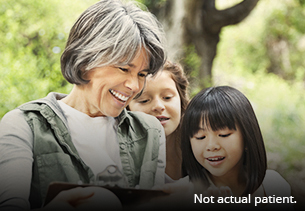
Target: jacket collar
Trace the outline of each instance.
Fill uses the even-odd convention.
[[[60,106],[57,101],[57,100],[61,100],[63,98],[67,96],[67,94],[63,94],[54,92],[50,92],[47,96],[41,99],[33,101],[30,102],[33,102],[44,103],[48,105],[63,121],[66,125],[67,127],[67,120]],[[134,131],[133,125],[131,124],[130,123],[130,118],[131,118],[126,108],[120,113],[120,115],[114,119],[118,120],[117,121],[118,126],[120,126],[125,120],[129,124],[133,131]]]
[[[118,127],[122,124],[123,124],[124,121],[127,121],[128,125],[130,126],[133,131],[134,131],[134,127],[131,123],[130,125],[130,119],[131,117],[128,112],[126,108],[124,109],[123,110],[117,118],[116,116],[117,124],[118,122]]]

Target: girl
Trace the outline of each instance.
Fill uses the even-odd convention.
[[[266,171],[267,165],[265,148],[262,135],[255,114],[251,105],[247,98],[240,91],[228,86],[220,86],[206,89],[198,93],[190,102],[186,110],[181,126],[181,146],[185,167],[191,182],[201,181],[205,187],[212,187],[220,188],[224,186],[229,187],[234,197],[248,196],[249,193],[254,197],[262,197],[275,195],[281,197],[286,196],[290,196],[290,186],[277,172],[269,170]]]
[[[166,167],[165,171],[166,175],[166,182],[172,182],[182,177],[182,161],[180,145],[179,126],[181,117],[184,112],[188,102],[188,92],[187,94],[188,81],[180,65],[167,61],[163,68],[163,71],[155,77],[147,77],[146,86],[141,96],[131,101],[128,108],[132,111],[141,111],[154,116],[160,121],[164,128],[166,137]]]

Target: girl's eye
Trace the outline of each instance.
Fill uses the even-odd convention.
[[[173,97],[170,96],[168,96],[163,98],[166,100],[169,100]]]
[[[228,134],[219,134],[219,137],[228,137],[232,134],[230,133]]]
[[[147,98],[146,100],[142,100],[138,101],[139,103],[143,104],[148,102],[149,100]]]
[[[199,137],[194,137],[198,140],[202,140],[205,139],[206,136],[203,136]]]

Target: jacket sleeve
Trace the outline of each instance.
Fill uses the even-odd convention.
[[[159,142],[159,150],[158,159],[157,170],[155,176],[155,182],[154,186],[161,186],[165,184],[165,176],[166,158],[166,141],[164,129],[165,128],[161,127],[161,134]]]
[[[25,210],[30,210],[30,205],[28,199],[29,198],[31,181],[32,171],[33,155],[32,151],[33,145],[33,135],[30,127],[26,121],[25,121],[23,113],[18,108],[7,113],[2,119],[0,123],[0,195],[0,210],[10,210],[8,209],[16,210],[19,208]]]

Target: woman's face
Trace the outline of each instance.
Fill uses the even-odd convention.
[[[89,84],[81,85],[84,92],[83,98],[85,98],[86,107],[90,116],[106,116],[117,117],[128,104],[143,88],[144,84],[148,71],[149,63],[149,59],[147,55],[143,49],[139,53],[131,63],[125,66],[108,66],[95,68],[91,70],[86,74],[84,78],[90,80]]]
[[[142,94],[139,98],[132,101],[129,105],[130,111],[141,111],[154,116],[160,121],[163,126],[165,131],[165,135],[168,136],[174,132],[178,126],[180,122],[181,114],[181,102],[179,94],[177,90],[176,85],[168,71],[164,70],[155,77],[153,78],[149,76],[147,79],[145,88]]]

